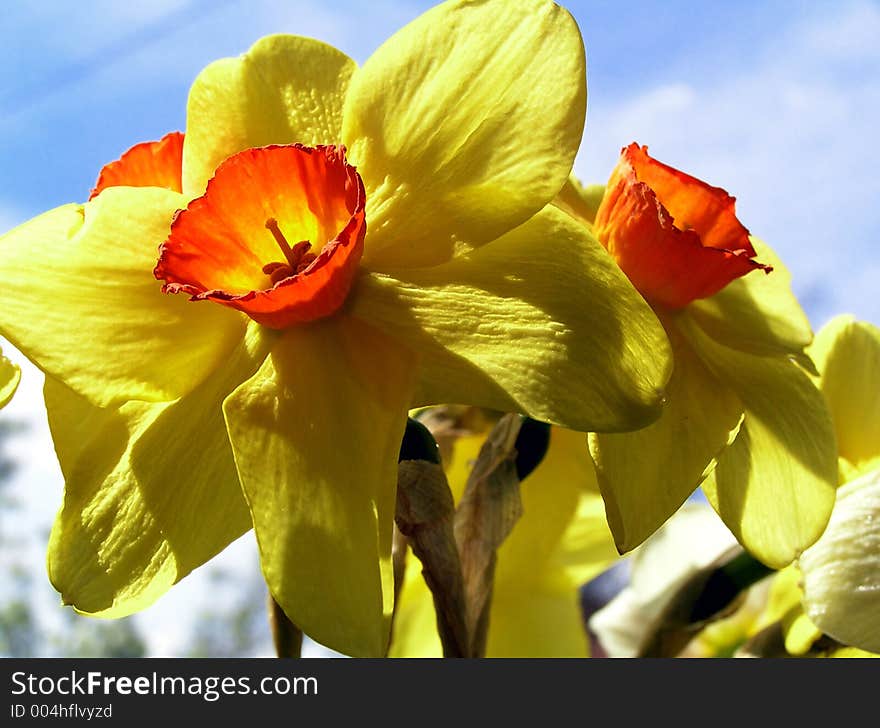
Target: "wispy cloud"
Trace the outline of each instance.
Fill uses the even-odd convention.
[[[17,117],[45,111],[45,102],[65,104],[73,95],[118,95],[120,89],[138,83],[150,87],[166,85],[170,82],[187,86],[196,72],[216,58],[240,53],[261,36],[284,32],[319,38],[362,60],[375,48],[377,38],[384,38],[424,9],[419,5],[396,2],[363,3],[345,2],[330,6],[318,0],[280,3],[264,0],[245,2],[241,0],[164,0],[148,3],[119,3],[106,0],[92,0],[88,14],[73,5],[50,6],[37,3],[17,6],[7,24],[19,30],[4,48],[8,57],[22,61],[0,68],[0,117]],[[36,38],[36,43],[24,41]]]

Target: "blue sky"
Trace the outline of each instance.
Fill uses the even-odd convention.
[[[877,202],[880,149],[874,138],[880,119],[880,4],[863,0],[832,2],[565,2],[579,23],[587,46],[589,99],[586,132],[574,170],[587,182],[605,181],[622,146],[634,140],[649,145],[652,155],[735,194],[742,223],[777,249],[793,274],[795,288],[816,329],[832,315],[846,311],[880,324],[880,254],[880,206]],[[362,62],[386,37],[434,3],[386,0],[368,3],[334,0],[163,0],[123,3],[114,0],[48,1],[6,4],[0,37],[0,233],[56,204],[85,200],[101,166],[135,143],[184,127],[187,88],[199,70],[216,58],[241,53],[265,33],[288,32],[319,37]],[[23,465],[15,484],[33,520],[46,527],[60,498],[60,480],[41,409],[38,374],[28,367],[19,397],[0,417],[31,422],[31,435],[15,440]],[[34,570],[42,569],[43,539],[33,544]],[[176,588],[194,600],[200,593],[196,576],[192,585]]]
[[[621,146],[633,140],[650,145],[653,155],[727,189],[738,198],[743,224],[775,246],[794,273],[795,286],[816,326],[843,309],[874,321],[880,320],[880,299],[870,295],[880,267],[873,245],[880,232],[874,175],[880,156],[871,132],[880,122],[880,5],[862,0],[835,2],[679,2],[569,2],[588,47],[588,126],[575,170],[588,181],[605,181]],[[120,3],[110,0],[71,3],[56,1],[8,5],[0,35],[4,63],[0,67],[0,229],[6,229],[49,207],[86,197],[100,167],[138,141],[157,138],[172,128],[184,129],[186,90],[199,70],[217,57],[239,54],[266,32],[294,32],[327,40],[361,61],[396,29],[432,4],[420,1],[360,3],[347,0],[154,0],[148,3]]]

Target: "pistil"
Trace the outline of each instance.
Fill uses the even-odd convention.
[[[299,273],[306,269],[317,257],[310,251],[311,243],[306,240],[297,243],[291,247],[282,233],[275,217],[266,220],[265,226],[271,233],[288,263],[273,262],[266,264],[262,269],[263,273],[270,276],[270,279],[274,284],[283,279]]]

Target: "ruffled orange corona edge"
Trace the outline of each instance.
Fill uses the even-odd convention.
[[[89,196],[90,201],[107,187],[122,186],[146,187],[150,186],[161,187],[178,192],[182,192],[182,161],[184,134],[180,132],[170,132],[157,141],[139,143],[129,149],[117,160],[106,165],[101,169],[96,183]]]
[[[773,269],[752,259],[756,254],[749,240],[749,232],[735,217],[735,199],[721,188],[715,187],[651,158],[646,148],[633,143],[622,150],[621,157],[610,178],[594,224],[595,233],[639,291],[649,302],[671,309],[679,309],[696,299],[712,296],[735,279],[757,268],[769,273]]]
[[[351,287],[362,252],[366,229],[364,184],[354,168],[346,162],[344,147],[291,144],[252,148],[229,157],[217,169],[204,194],[175,215],[168,238],[162,245],[154,275],[165,282],[165,293],[187,292],[193,301],[210,300],[240,310],[261,324],[278,330],[331,315],[341,307]]]

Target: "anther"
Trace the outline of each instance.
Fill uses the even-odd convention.
[[[270,279],[273,285],[284,279],[294,275],[296,271],[291,268],[289,264],[278,262],[272,262],[262,266],[262,272],[270,277]]]
[[[318,257],[314,254],[309,252],[305,252],[302,256],[298,265],[295,270],[296,273],[300,273],[306,269]]]
[[[311,247],[311,243],[306,240],[298,242],[291,248],[286,239],[281,231],[275,218],[270,218],[266,220],[265,226],[272,234],[275,240],[285,257],[290,267],[293,271],[298,272],[302,263],[306,257],[311,256],[309,263],[317,256],[308,253]]]

